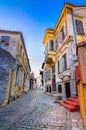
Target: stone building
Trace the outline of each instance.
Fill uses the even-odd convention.
[[[28,91],[30,86],[30,72],[31,70],[29,61],[26,50],[24,41],[23,36],[21,32],[10,31],[0,30],[0,105],[4,105],[6,104],[17,97],[18,96],[19,96],[24,92]]]
[[[8,98],[12,96],[11,92],[11,88],[12,84],[14,84],[14,81],[12,82],[9,82],[8,81],[10,77],[10,81],[12,80],[11,74],[10,76],[9,78],[9,74],[10,73],[11,73],[11,70],[13,75],[16,68],[16,61],[9,52],[6,51],[0,48],[0,103],[1,105],[5,99],[5,101],[6,102],[8,102],[10,99]],[[9,91],[7,94],[8,89],[7,86],[11,87],[9,89]],[[9,100],[7,101],[6,101],[5,98]],[[8,71],[10,70],[10,72]],[[13,87],[12,89],[14,89]]]

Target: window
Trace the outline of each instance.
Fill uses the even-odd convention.
[[[48,80],[50,80],[50,70],[48,70]]]
[[[55,74],[55,64],[52,68],[52,74]]]
[[[20,51],[20,55],[22,58],[22,45]]]
[[[65,36],[64,32],[64,28],[63,26],[61,30],[62,40],[64,40]]]
[[[50,42],[50,51],[53,51],[54,49],[54,41],[52,39]]]
[[[61,43],[62,41],[62,33],[59,29],[58,34],[58,43]]]
[[[58,39],[56,39],[55,44],[55,49],[59,48],[58,47]]]
[[[62,84],[58,85],[58,93],[62,93],[62,85],[60,85]]]
[[[58,59],[58,74],[60,74],[60,63]]]
[[[5,46],[9,46],[10,37],[8,36],[2,36],[1,39],[1,44],[2,42]]]
[[[45,72],[45,81],[47,81],[47,72]]]
[[[45,54],[47,54],[47,45],[45,48]]]
[[[45,81],[51,80],[50,79],[50,70],[46,71],[46,75],[45,73],[46,77],[45,75]]]
[[[83,24],[82,21],[78,20],[75,20],[76,28],[77,33],[80,34],[84,34]]]
[[[66,58],[66,54],[62,57],[63,63],[62,61],[63,67],[63,71],[67,70],[67,63]]]
[[[22,59],[24,63],[24,51],[23,53],[23,56]]]

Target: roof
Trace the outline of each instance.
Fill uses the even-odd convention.
[[[26,49],[24,40],[22,32],[16,31],[4,30],[0,30],[1,33],[5,33],[14,34],[18,34],[22,37],[21,38],[24,48],[26,55],[28,61],[28,57]]]

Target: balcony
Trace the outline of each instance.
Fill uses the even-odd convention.
[[[69,44],[69,42],[73,41],[73,36],[68,36],[68,34],[65,38],[65,39],[58,43],[58,48],[56,49],[56,53],[59,54],[60,52],[60,54],[66,49],[68,44]]]
[[[48,51],[45,55],[45,60],[46,64],[50,65],[48,66],[53,66],[55,62],[55,58],[56,52],[54,51]]]

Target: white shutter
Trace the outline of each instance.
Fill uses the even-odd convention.
[[[55,51],[58,47],[58,36],[55,41]]]
[[[59,73],[61,73],[61,57],[59,60]]]
[[[67,17],[67,31],[69,36],[74,36],[73,25],[72,21],[72,17],[71,14],[68,14]]]
[[[56,74],[58,74],[58,60],[56,63]]]
[[[62,71],[66,70],[64,68],[64,58],[62,56],[62,68],[63,70]]]
[[[66,52],[67,64],[67,69],[70,68],[71,58],[71,50],[68,48]]]
[[[63,71],[63,60],[61,56],[61,74]]]
[[[45,48],[45,54],[47,54],[47,45]]]
[[[60,31],[58,31],[58,43],[61,43],[62,41],[62,36]]]
[[[45,70],[43,70],[43,82],[45,82]]]
[[[64,72],[63,71],[62,59],[62,58],[59,59],[60,69],[60,73]]]
[[[56,44],[57,44],[55,39],[54,42],[54,50],[56,50]]]
[[[67,30],[66,22],[65,20],[64,27],[64,35],[66,38]]]

